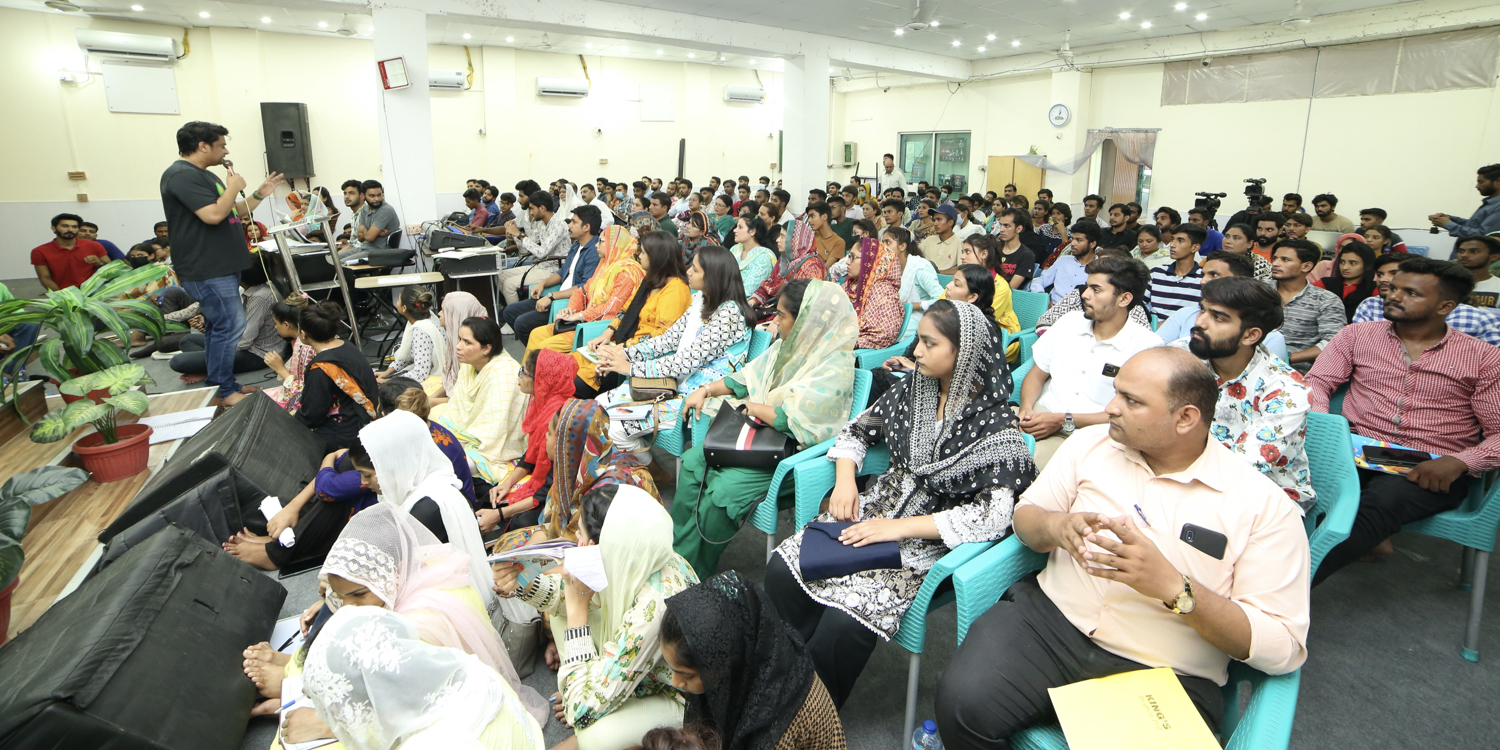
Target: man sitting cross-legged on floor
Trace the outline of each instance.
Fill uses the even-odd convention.
[[[1348,538],[1328,553],[1314,582],[1320,582],[1345,565],[1365,555],[1407,524],[1459,506],[1470,486],[1483,472],[1500,466],[1500,350],[1459,331],[1444,320],[1473,289],[1472,274],[1455,263],[1414,256],[1400,263],[1384,305],[1384,321],[1351,324],[1332,337],[1306,378],[1313,391],[1313,409],[1328,412],[1330,398],[1340,386],[1349,385],[1341,412],[1357,435],[1439,456],[1415,465],[1402,475],[1360,470],[1361,504]]]
[[[1214,374],[1188,352],[1161,346],[1132,356],[1115,378],[1116,395],[1107,407],[1109,424],[1082,428],[1062,446],[1016,506],[1013,529],[1024,545],[1050,555],[1044,570],[1020,580],[973,625],[938,685],[937,722],[946,748],[1008,748],[1010,736],[1022,729],[1054,718],[1047,688],[1144,668],[1171,667],[1210,728],[1218,730],[1224,711],[1221,689],[1231,658],[1273,675],[1289,673],[1305,662],[1309,611],[1309,546],[1300,515],[1279,487],[1209,436],[1209,419],[1219,394]],[[1186,525],[1193,524],[1197,545],[1179,540]]]

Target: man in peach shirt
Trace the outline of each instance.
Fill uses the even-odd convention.
[[[1116,395],[1106,408],[1110,423],[1082,428],[1062,446],[1015,508],[1013,529],[1025,545],[1050,557],[1039,575],[1021,579],[974,625],[940,682],[936,704],[943,745],[954,750],[1006,747],[1013,733],[1053,717],[1047,689],[1142,668],[1172,667],[1211,730],[1218,731],[1224,712],[1221,690],[1231,658],[1271,674],[1290,673],[1305,662],[1309,611],[1309,548],[1299,511],[1274,483],[1208,435],[1218,393],[1215,375],[1187,352],[1172,348],[1150,348],[1131,357],[1115,377]]]

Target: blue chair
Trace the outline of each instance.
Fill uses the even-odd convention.
[[[946,288],[953,278],[953,274],[937,274],[937,279],[940,285]]]
[[[576,327],[575,348],[581,348],[589,342],[603,333],[615,319],[609,319],[581,323]]]
[[[678,420],[672,424],[658,429],[655,438],[655,445],[660,447],[674,457],[680,457],[687,447],[685,443],[686,437],[680,415]],[[732,353],[745,353],[746,361],[754,359],[768,348],[771,340],[770,333],[753,329],[749,338],[731,346],[728,351]],[[708,419],[698,419],[701,426],[695,423],[693,436],[694,442],[701,442],[702,436],[707,431]]]
[[[1013,290],[1011,294],[1012,308],[1022,329],[1034,329],[1037,321],[1048,309],[1049,301],[1049,295],[1045,293],[1032,292],[1020,290]]]
[[[558,315],[566,310],[569,304],[570,300],[566,299],[554,300],[549,311],[549,322],[555,321]]]
[[[871,369],[879,366],[891,357],[904,355],[906,348],[910,345],[912,337],[901,338],[891,346],[879,349],[855,349],[856,367],[860,369]],[[906,302],[903,306],[905,312],[900,330],[904,332],[913,314],[913,305]]]
[[[1458,589],[1469,591],[1470,599],[1461,654],[1467,661],[1479,661],[1479,631],[1482,620],[1489,554],[1494,551],[1497,530],[1500,526],[1500,482],[1496,481],[1500,472],[1490,471],[1480,480],[1470,479],[1468,496],[1459,507],[1404,526],[1403,530],[1453,541],[1463,546]],[[1340,413],[1347,388],[1345,384],[1329,398],[1329,413]]]
[[[1315,574],[1326,553],[1347,538],[1359,506],[1360,487],[1350,447],[1348,421],[1338,415],[1309,412],[1304,447],[1309,463],[1309,473],[1317,498],[1315,506],[1304,515],[1304,525],[1309,537],[1311,563],[1310,574]]]

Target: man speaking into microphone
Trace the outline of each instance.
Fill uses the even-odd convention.
[[[247,245],[243,224],[261,201],[271,196],[284,179],[274,172],[244,201],[236,200],[246,186],[245,178],[235,174],[227,157],[227,128],[216,124],[194,120],[181,127],[176,135],[180,158],[169,166],[161,177],[160,190],[172,245],[174,269],[183,288],[198,302],[205,321],[204,329],[207,382],[218,386],[218,400],[230,407],[245,396],[233,373],[236,346],[247,325],[239,293],[240,273],[254,262]],[[227,184],[206,168],[222,165],[229,169]]]

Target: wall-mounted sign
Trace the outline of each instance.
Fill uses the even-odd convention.
[[[403,58],[397,57],[377,62],[383,86],[385,90],[405,88],[410,86]]]

